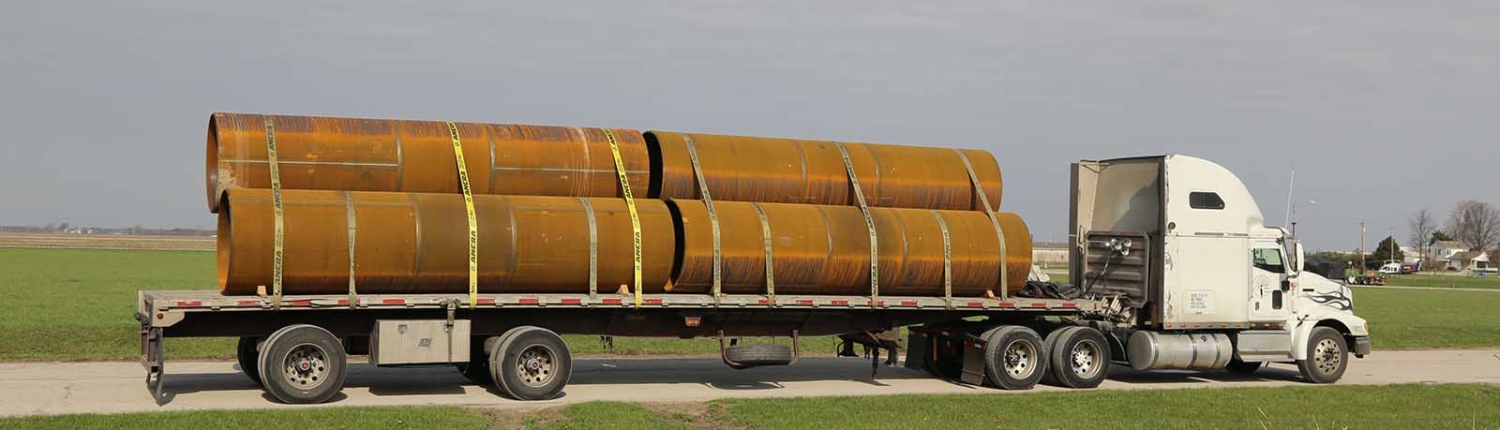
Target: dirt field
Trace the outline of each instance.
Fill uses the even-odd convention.
[[[37,233],[0,233],[0,248],[68,248],[91,249],[144,250],[210,251],[215,251],[215,239],[211,237],[199,237],[108,235],[88,235]]]

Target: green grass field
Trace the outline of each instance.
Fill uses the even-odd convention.
[[[605,402],[583,403],[550,410],[506,411],[436,407],[331,408],[245,411],[217,411],[9,418],[0,419],[0,428],[23,430],[60,429],[123,430],[145,428],[160,430],[277,429],[294,422],[300,428],[377,430],[382,429],[600,429],[976,429],[1007,428],[1030,429],[1421,429],[1500,429],[1500,387],[1479,385],[1395,385],[1391,386],[1352,386],[1056,392],[1025,394],[933,395],[721,400],[703,404],[641,404]]]
[[[1437,274],[1425,275],[1402,275],[1387,277],[1387,285],[1398,286],[1432,287],[1445,288],[1469,288],[1500,289],[1500,275],[1494,275],[1482,277],[1453,274]]]
[[[0,361],[135,359],[138,355],[137,323],[131,318],[138,289],[209,289],[214,287],[213,253],[195,252],[0,248],[0,299],[11,308],[0,314]],[[1376,348],[1451,348],[1500,346],[1500,314],[1492,310],[1500,305],[1500,294],[1486,292],[1356,289],[1356,312],[1371,320]],[[678,340],[674,339],[616,338],[613,354],[716,354],[717,342],[711,339]],[[234,343],[228,339],[169,339],[167,349],[172,359],[231,357]],[[566,336],[571,348],[578,354],[606,354],[597,336]],[[835,340],[827,337],[804,338],[804,349],[816,355],[832,352]]]

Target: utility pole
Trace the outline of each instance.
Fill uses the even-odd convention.
[[[1364,247],[1365,243],[1365,225],[1364,221],[1359,221],[1360,231],[1360,245],[1359,249],[1361,266],[1359,270],[1362,275],[1367,269]]]

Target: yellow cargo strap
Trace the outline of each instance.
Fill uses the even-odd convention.
[[[765,271],[768,303],[772,306],[776,306],[775,289],[775,282],[773,250],[773,239],[768,218],[763,208],[759,202],[752,202],[752,205],[756,211],[759,219],[763,236],[763,242],[765,262]]]
[[[689,134],[683,133],[681,135],[684,141],[700,191],[702,201],[705,205],[709,219],[711,228],[713,249],[712,256],[713,261],[712,274],[712,290],[715,306],[720,305],[722,282],[722,258],[720,226],[713,200],[697,155],[694,142]]]
[[[642,232],[637,209],[617,140],[611,129],[601,128],[609,142],[623,196],[626,202],[632,225],[633,241],[633,282],[634,303],[636,307],[641,307],[642,301]]]
[[[951,241],[950,232],[944,218],[938,210],[929,210],[936,220],[940,229],[943,242],[943,272],[944,298],[945,306],[950,309],[953,308],[952,295],[952,274]]]
[[[853,191],[866,223],[869,236],[870,250],[870,262],[871,296],[870,305],[878,308],[879,290],[878,250],[877,231],[870,209],[867,204],[854,167],[846,147],[841,142],[834,142],[840,153],[848,174]]]
[[[589,290],[590,306],[593,306],[594,302],[597,297],[598,277],[598,268],[597,264],[598,248],[598,233],[595,212],[590,200],[584,197],[577,197],[583,206],[588,224],[589,236]]]
[[[351,195],[349,191],[343,191],[346,208],[347,240],[349,261],[348,294],[349,296],[348,301],[351,309],[357,308],[358,304],[358,299],[356,287],[356,216]]]
[[[456,124],[452,122],[446,122],[454,152],[459,180],[465,204],[468,230],[468,284],[469,304],[471,309],[477,307],[477,303],[478,237],[477,220],[474,203],[462,148],[460,135]]]
[[[983,210],[989,218],[996,232],[1000,257],[1000,279],[1001,291],[1000,298],[1008,297],[1008,253],[1004,232],[992,207],[988,201],[987,196],[971,163],[965,153],[958,149],[951,149],[960,158],[966,170],[978,199],[982,206]],[[989,291],[989,296],[994,296],[993,291]]]
[[[280,309],[283,295],[284,251],[284,214],[279,175],[278,163],[274,124],[270,116],[262,115],[267,138],[267,158],[273,199],[274,215],[273,287],[273,296],[272,307],[275,311]]]

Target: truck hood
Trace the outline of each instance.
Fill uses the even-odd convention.
[[[1319,306],[1323,306],[1346,312],[1352,312],[1353,306],[1353,295],[1351,289],[1342,283],[1335,282],[1317,274],[1309,272],[1302,272],[1298,277],[1298,287],[1301,291],[1299,297]]]

